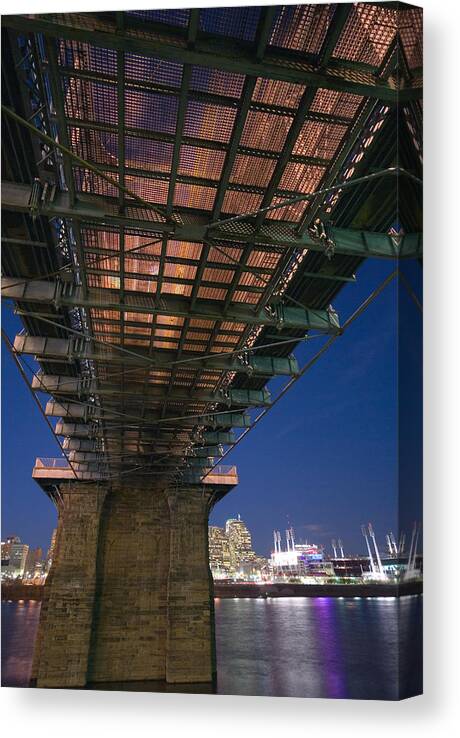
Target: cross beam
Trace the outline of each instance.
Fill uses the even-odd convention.
[[[41,205],[41,214],[50,218],[58,217],[90,222],[94,224],[124,226],[161,235],[168,234],[172,239],[201,243],[211,236],[213,240],[233,246],[237,243],[254,243],[259,246],[318,251],[324,252],[324,243],[307,232],[301,235],[297,234],[295,224],[265,222],[257,233],[252,225],[240,222],[216,225],[209,229],[209,222],[204,214],[201,223],[167,223],[152,213],[131,205],[128,214],[120,214],[113,200],[99,195],[81,195],[72,206],[68,193],[61,192],[56,194],[52,202],[47,201]],[[397,257],[416,258],[422,255],[422,235],[417,233],[398,236],[352,229],[338,228],[331,226],[327,233],[334,243],[334,253],[363,257],[393,258]],[[2,209],[28,213],[31,190],[31,185],[2,182]]]
[[[253,53],[241,47],[228,49],[219,37],[212,40],[201,40],[190,49],[183,42],[183,36],[178,36],[179,43],[169,42],[154,36],[148,37],[144,30],[137,34],[133,29],[121,30],[106,15],[101,28],[101,21],[90,14],[76,14],[55,16],[39,16],[15,15],[3,16],[1,24],[23,33],[30,32],[89,43],[94,46],[167,59],[184,64],[203,66],[255,77],[261,77],[356,94],[374,98],[396,105],[422,96],[422,89],[418,87],[399,88],[393,79],[379,79],[370,71],[352,69],[337,62],[320,70],[316,69],[314,64],[292,58],[296,63],[289,64],[272,50],[261,59],[255,58]],[[93,28],[89,27],[92,21]]]
[[[137,351],[136,354],[120,354],[109,343],[105,349],[99,345],[93,347],[90,342],[85,342],[80,339],[66,339],[18,334],[14,341],[14,348],[17,353],[36,356],[38,360],[55,360],[69,362],[76,360],[104,362],[110,364],[125,364],[156,368],[172,368],[175,364],[176,352],[161,349],[157,349],[154,356],[149,356],[148,352]],[[263,376],[295,376],[299,370],[298,363],[294,356],[284,357],[252,356],[242,351],[240,356],[215,356],[201,357],[192,352],[182,354],[183,359],[194,359],[192,366],[198,369],[211,369],[243,373],[250,375]]]
[[[162,295],[158,305],[153,295],[125,291],[124,302],[120,301],[119,291],[101,288],[88,290],[87,297],[81,287],[55,282],[25,280],[20,277],[2,278],[2,298],[13,298],[18,303],[24,302],[60,306],[70,308],[80,307],[107,310],[125,311],[142,314],[159,314],[169,316],[231,321],[254,325],[274,327],[278,329],[293,328],[300,330],[317,330],[333,334],[340,331],[338,316],[333,311],[276,305],[271,305],[258,312],[244,304],[233,304],[224,313],[222,304],[216,301],[201,299],[196,300],[194,308],[191,309],[189,300],[175,296]]]
[[[107,382],[102,383],[100,387],[95,379],[74,378],[63,375],[35,375],[32,380],[32,388],[37,391],[45,392],[54,396],[85,396],[96,394],[101,397],[112,397],[120,395],[137,399],[141,396],[143,403],[156,402],[163,402],[166,398],[166,394],[163,388],[148,386],[147,390],[140,395],[141,386],[137,383],[129,383],[124,385]],[[261,390],[231,389],[214,392],[197,390],[191,395],[180,389],[173,389],[167,397],[168,402],[194,403],[199,402],[224,404],[230,406],[266,407],[270,405],[270,392],[265,389]]]

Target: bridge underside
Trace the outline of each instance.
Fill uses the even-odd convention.
[[[207,529],[209,510],[238,482],[236,470],[219,462],[271,406],[270,388],[284,377],[288,384],[302,374],[292,350],[307,337],[340,336],[341,321],[331,304],[342,286],[352,287],[364,258],[383,258],[394,262],[421,257],[421,18],[419,10],[399,3],[339,5],[13,16],[2,17],[3,86],[2,298],[11,301],[25,328],[6,344],[62,448],[60,459],[37,459],[33,476],[55,503],[59,514],[56,554],[46,586],[33,669],[34,684],[45,687],[82,687],[90,683],[164,680],[171,683],[211,683],[215,676],[212,585],[208,564]]]

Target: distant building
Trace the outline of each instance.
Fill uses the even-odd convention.
[[[34,549],[30,549],[27,556],[24,574],[27,578],[34,578],[42,575],[44,567],[43,562],[43,550],[39,547]]]
[[[252,540],[251,535],[246,525],[239,515],[237,519],[230,519],[226,521],[225,531],[229,542],[231,563],[233,569],[238,570],[241,564],[248,564],[254,561],[256,555],[252,548]]]
[[[211,571],[214,579],[232,578],[245,579],[261,579],[263,571],[267,569],[267,559],[257,555],[252,548],[252,540],[250,532],[239,516],[235,519],[230,519],[226,521],[225,529],[214,526],[209,526],[209,557]]]
[[[294,530],[291,528],[286,531],[286,550],[282,550],[281,535],[279,531],[274,531],[274,542],[275,550],[271,553],[270,566],[273,579],[300,579],[312,577],[321,578],[328,577],[333,574],[332,567],[324,561],[323,548],[317,545],[312,543],[295,544]]]
[[[214,578],[228,578],[232,571],[229,542],[226,533],[224,529],[216,526],[209,526],[209,557],[210,567]]]
[[[51,538],[50,546],[47,553],[45,565],[45,572],[48,573],[50,569],[53,559],[55,552],[56,543],[57,529],[54,529]]]
[[[2,549],[1,553],[2,563],[1,570],[2,574],[2,578],[14,579],[23,577],[26,566],[27,557],[29,550],[29,546],[21,542],[20,537],[13,536],[6,539],[2,544]]]

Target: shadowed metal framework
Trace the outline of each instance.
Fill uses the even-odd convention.
[[[178,485],[209,483],[223,490],[237,482],[236,468],[218,466],[219,459],[256,420],[254,409],[265,412],[272,400],[265,384],[274,376],[296,377],[300,371],[292,350],[308,335],[340,333],[340,320],[330,303],[344,285],[355,282],[357,268],[365,257],[397,259],[421,257],[421,10],[397,3],[313,5],[14,16],[3,16],[3,270],[2,297],[13,300],[25,326],[11,349],[38,397],[51,396],[43,410],[48,418],[59,418],[54,433],[62,439],[63,460],[38,460],[33,474],[50,495],[59,495],[58,483],[65,479],[97,480],[152,476]]]

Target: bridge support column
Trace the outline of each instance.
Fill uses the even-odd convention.
[[[211,495],[208,491],[190,488],[167,494],[170,513],[170,553],[168,583],[168,619],[166,665],[166,680],[170,683],[193,683],[214,682],[216,675],[214,630],[213,590],[208,558],[208,520]]]
[[[174,491],[153,485],[113,485],[107,489],[84,483],[73,483],[61,488],[62,500],[59,504],[59,521],[55,557],[46,587],[33,667],[33,682],[39,687],[75,687],[112,685],[133,682],[162,682],[212,685],[216,676],[214,632],[213,590],[208,560],[208,519],[212,491],[197,486]]]
[[[59,519],[55,555],[46,586],[35,650],[32,672],[32,681],[39,687],[82,687],[86,684],[96,583],[96,559],[98,544],[100,515],[107,490],[97,485],[86,485],[81,483],[69,484],[61,487],[61,500],[58,504]]]
[[[169,565],[169,509],[164,489],[133,484],[113,488],[109,491],[103,509],[98,557],[98,584],[94,614],[93,635],[87,681],[103,687],[103,683],[165,680],[167,617],[167,585]]]

